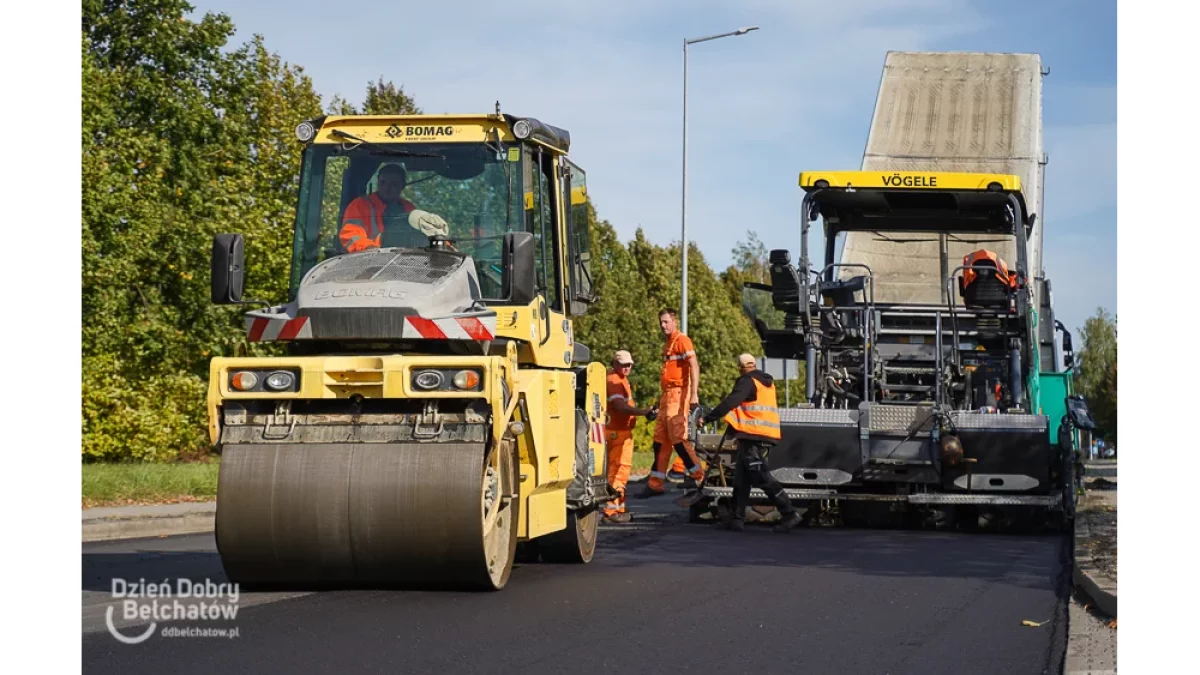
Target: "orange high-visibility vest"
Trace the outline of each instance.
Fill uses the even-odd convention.
[[[635,405],[633,399],[630,385],[628,379],[615,372],[609,372],[606,379],[607,392],[609,403],[615,399],[623,399],[631,406]],[[636,419],[629,414],[609,408],[609,421],[606,427],[612,431],[629,431],[635,427]]]
[[[1016,275],[1010,273],[1006,264],[996,253],[987,250],[981,249],[964,257],[962,264],[968,268],[963,271],[963,285],[968,286],[976,279],[978,272],[968,266],[974,265],[984,260],[990,260],[995,264],[997,271],[997,278],[1003,283],[1015,290],[1018,286]]]
[[[769,438],[777,440],[781,439],[780,422],[774,385],[767,386],[751,377],[756,389],[756,400],[743,402],[727,414],[724,419],[735,431]]]
[[[369,195],[359,197],[352,201],[345,212],[339,238],[345,250],[352,253],[380,246],[382,233],[384,229],[383,216],[387,206],[377,194],[373,193]],[[407,200],[401,199],[401,205],[405,213],[415,210],[415,206]]]

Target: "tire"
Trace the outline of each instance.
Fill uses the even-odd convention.
[[[485,534],[484,546],[488,561],[488,579],[479,581],[478,585],[481,590],[501,590],[508,582],[516,557],[521,501],[519,497],[507,500],[507,504],[500,507],[500,515],[491,535]],[[519,490],[519,456],[515,441],[507,440],[501,442],[493,452],[497,455],[494,465],[500,468],[499,487],[503,494],[517,494]],[[486,491],[486,468],[493,458],[489,455],[485,463],[484,488]]]
[[[1055,511],[1051,521],[1053,529],[1062,532],[1069,532],[1073,530],[1077,505],[1077,494],[1078,486],[1073,458],[1071,453],[1065,453],[1062,472],[1062,508]]]
[[[565,529],[537,538],[538,549],[543,562],[555,564],[585,564],[590,562],[594,555],[600,518],[598,509],[593,509],[569,511],[567,515],[567,525]]]

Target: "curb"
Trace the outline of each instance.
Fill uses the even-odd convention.
[[[84,510],[82,521],[82,542],[86,543],[192,534],[204,534],[213,532],[215,527],[216,501],[162,506],[136,507],[100,507]],[[661,525],[661,518],[654,517],[639,524],[644,527],[652,523],[656,526]],[[620,525],[620,529],[629,529],[629,525]],[[632,476],[629,483],[637,482]],[[644,481],[648,473],[639,478]]]
[[[215,501],[178,514],[148,515],[132,515],[84,518],[82,522],[82,543],[190,534],[211,533],[215,525]]]
[[[1074,526],[1073,584],[1093,602],[1096,607],[1113,618],[1117,618],[1117,586],[1113,583],[1096,567],[1086,544],[1090,537],[1090,530],[1083,512],[1077,511]]]

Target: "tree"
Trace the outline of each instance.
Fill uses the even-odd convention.
[[[327,113],[338,115],[414,115],[421,114],[422,110],[416,105],[415,100],[392,82],[385,81],[381,74],[377,82],[368,82],[361,110],[339,95],[334,96],[327,107]]]
[[[213,307],[209,297],[209,253],[215,232],[240,232],[246,237],[246,297],[278,302],[286,297],[301,153],[292,131],[298,122],[321,114],[323,106],[302,68],[283,62],[257,34],[235,50],[226,47],[235,27],[226,15],[210,13],[195,21],[186,16],[193,7],[180,0],[84,0],[81,38],[82,70],[83,455],[85,459],[167,459],[206,452],[208,445],[205,395],[212,356],[277,353],[279,345],[248,343],[241,319],[244,307]],[[679,304],[679,248],[652,246],[640,230],[627,246],[589,205],[598,301],[577,325],[577,337],[603,362],[617,349],[630,349],[639,365],[632,378],[638,404],[649,406],[657,395],[662,338],[656,311]],[[691,332],[702,368],[701,398],[711,404],[725,395],[735,375],[734,357],[758,344],[753,328],[694,245],[690,252]],[[371,114],[419,114],[414,98],[382,77],[368,84],[361,111]],[[478,209],[451,190],[441,205],[458,223]],[[357,108],[337,96],[324,107],[330,113],[353,113]]]
[[[771,285],[768,251],[754,231],[748,231],[746,240],[739,240],[732,250],[733,262],[721,275],[721,280],[733,304],[741,308],[742,313],[748,317],[753,327],[755,320],[761,320],[766,328],[778,330],[784,327],[785,313],[775,308],[771,292],[744,288],[744,283],[749,282]],[[782,378],[777,384],[779,404],[784,405],[788,400],[793,405],[804,401],[805,362],[801,361],[791,361],[788,366],[790,383],[788,397],[783,390],[784,384]],[[764,351],[760,341],[751,353],[762,358]]]
[[[291,132],[298,120],[318,114],[321,104],[304,72],[267,52],[260,36],[229,54],[222,50],[234,27],[225,15],[208,14],[197,22],[184,17],[190,5],[174,0],[111,1],[91,0],[84,3],[82,43],[83,313],[83,453],[85,458],[148,459],[203,452],[208,446],[204,403],[209,357],[249,349],[239,318],[242,308],[213,308],[209,300],[208,257],[214,232],[244,232],[247,243],[247,297],[281,298],[286,283],[299,154]]]
[[[354,105],[339,95],[335,94],[331,99],[326,108],[326,114],[333,115],[345,116],[357,114],[357,110]]]
[[[658,393],[661,341],[655,311],[648,306],[646,286],[627,247],[622,244],[610,222],[597,218],[593,203],[587,203],[592,259],[591,272],[596,300],[589,308],[587,314],[574,322],[575,338],[590,349],[592,360],[602,362],[607,368],[616,350],[629,350],[636,364],[630,374],[630,383],[635,403],[644,408],[653,404]],[[644,450],[649,448],[654,424],[640,419],[635,427],[635,447]],[[630,311],[635,304],[641,311]]]
[[[1080,332],[1082,342],[1077,373],[1077,391],[1087,399],[1089,407],[1098,427],[1095,433],[1109,442],[1115,442],[1117,437],[1117,317],[1109,315],[1103,308],[1097,308],[1096,314],[1087,320]]]
[[[396,86],[390,81],[385,82],[382,75],[376,83],[368,83],[365,99],[363,105],[363,114],[372,115],[410,115],[421,114],[421,109],[417,107],[414,100],[404,92],[402,88]]]
[[[768,251],[754,230],[747,232],[747,241],[738,240],[733,250],[734,267],[742,273],[747,281],[770,284]]]
[[[630,378],[636,401],[643,407],[650,405],[657,394],[659,357],[661,342],[655,311],[643,304],[648,296],[644,279],[637,273],[631,253],[620,241],[613,227],[606,221],[597,219],[593,205],[588,203],[592,260],[593,291],[597,297],[587,314],[575,322],[574,328],[577,339],[590,348],[593,359],[608,364],[616,350],[627,349],[636,361]],[[629,311],[636,297],[643,311]]]

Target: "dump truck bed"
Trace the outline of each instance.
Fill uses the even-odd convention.
[[[1041,275],[1043,152],[1041,108],[1041,59],[1034,54],[888,52],[863,159],[862,170],[971,172],[1019,175],[1029,210],[1039,217],[1029,241],[1030,268]],[[944,304],[942,276],[961,264],[964,256],[980,248],[994,250],[1012,266],[1017,260],[1014,243],[941,242],[939,235],[925,235],[920,243],[895,243],[870,232],[847,232],[840,261],[869,264],[876,278],[876,302]],[[850,267],[843,270],[842,277],[863,273]],[[905,233],[905,241],[919,238]],[[992,241],[1000,237],[978,237]]]

